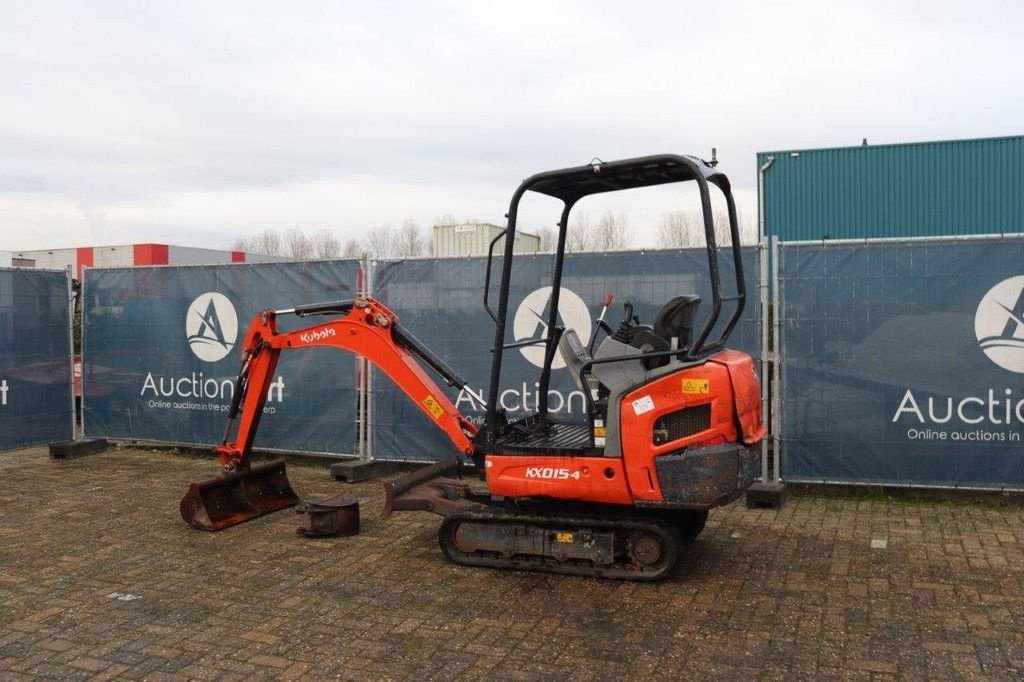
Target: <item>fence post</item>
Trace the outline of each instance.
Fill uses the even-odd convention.
[[[86,422],[86,410],[85,385],[86,381],[85,358],[86,318],[84,307],[86,299],[85,294],[85,282],[87,266],[82,266],[81,271],[82,279],[80,283],[80,299],[82,303],[81,332],[82,361],[81,368],[81,382],[80,421],[79,428],[83,439],[86,438],[85,432]]]
[[[770,416],[768,374],[768,367],[772,356],[769,345],[768,323],[769,325],[768,283],[769,273],[768,268],[767,245],[763,237],[758,244],[759,268],[759,279],[758,283],[760,311],[760,347],[761,351],[760,368],[761,398],[761,409],[763,418]],[[768,465],[768,441],[766,437],[761,443],[761,480],[767,482],[769,474]]]
[[[772,235],[771,240],[772,255],[771,260],[773,289],[772,294],[773,320],[773,349],[771,431],[773,441],[774,463],[774,482],[778,483],[782,480],[781,470],[782,466],[783,448],[781,436],[782,420],[781,411],[782,407],[781,390],[782,334],[781,283],[780,278],[779,249],[778,236]]]
[[[784,507],[790,494],[787,486],[781,482],[780,417],[781,402],[779,381],[781,358],[780,290],[778,272],[779,250],[777,236],[772,235],[761,243],[762,283],[762,363],[760,376],[762,384],[762,415],[770,393],[770,409],[764,419],[768,420],[769,433],[762,441],[762,479],[747,489],[746,502],[748,508],[779,509]],[[772,321],[771,351],[767,351],[768,343],[767,326],[768,322],[769,296],[766,290],[770,281],[771,287],[770,297],[771,303],[770,309]],[[773,467],[769,467],[767,460],[768,440],[769,434],[772,440]],[[767,363],[770,359],[772,365],[770,384],[768,380]]]
[[[355,387],[357,400],[356,421],[357,430],[356,451],[357,459],[365,460],[365,403],[366,405],[364,386],[366,367],[365,359],[358,354],[355,359],[356,383]],[[366,274],[362,260],[360,260],[357,267],[356,297],[363,297],[364,281]]]
[[[72,440],[80,440],[81,436],[77,429],[75,402],[75,363],[74,330],[75,299],[72,281],[72,266],[68,265],[65,269],[66,275],[68,310],[69,371],[70,377],[70,412]]]
[[[374,459],[373,446],[373,378],[375,369],[371,363],[362,358],[363,366],[363,385],[362,390],[364,405],[363,417],[364,421],[364,439],[362,445],[361,458],[370,462]],[[368,253],[363,255],[362,261],[363,277],[363,296],[372,298],[373,290],[374,262]]]

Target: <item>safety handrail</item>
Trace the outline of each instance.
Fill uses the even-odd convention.
[[[486,266],[483,298],[484,308],[493,320],[498,324],[498,317],[496,312],[491,309],[488,302],[490,281],[491,277],[491,270],[494,248],[498,241],[504,237],[507,232],[507,227],[491,240],[488,251],[488,258]]]
[[[706,247],[713,294],[712,308],[692,343],[685,359],[703,358],[724,347],[727,340],[742,314],[746,300],[746,291],[736,209],[729,181],[723,174],[710,175],[709,181],[720,189],[725,197],[731,241],[730,251],[733,259],[736,282],[736,295],[724,297],[722,293],[722,284],[719,272],[718,247],[715,237],[708,184],[708,180],[698,177],[705,228]],[[718,322],[722,311],[723,303],[735,300],[736,304],[722,331],[714,341],[707,341]]]
[[[535,338],[529,339],[501,345],[503,349],[510,349],[545,343],[547,341],[547,337],[539,337]]]

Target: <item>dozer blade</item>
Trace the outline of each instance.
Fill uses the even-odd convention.
[[[183,519],[194,528],[210,531],[217,531],[257,517],[297,505],[299,501],[288,480],[285,459],[280,459],[254,465],[250,469],[232,474],[226,474],[191,484],[186,494],[180,502],[180,512]]]
[[[385,485],[385,500],[384,517],[390,516],[394,511],[430,511],[446,518],[470,508],[481,507],[480,498],[489,498],[485,484],[480,482],[475,486],[461,478],[459,459],[453,458],[418,469],[395,479]]]

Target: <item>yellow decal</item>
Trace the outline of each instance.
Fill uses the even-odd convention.
[[[606,427],[594,427],[594,437],[602,438],[606,436]]]
[[[444,409],[432,395],[428,394],[428,396],[424,399],[423,403],[427,410],[433,417],[435,420],[439,420],[444,413]]]
[[[686,394],[709,394],[709,379],[682,379],[682,392]]]
[[[557,532],[556,535],[556,541],[560,543],[573,543],[573,534],[570,532]]]

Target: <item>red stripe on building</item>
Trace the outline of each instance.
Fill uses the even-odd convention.
[[[245,262],[245,253],[242,251],[232,251],[231,256],[231,262],[238,263]]]
[[[168,245],[158,244],[136,244],[133,246],[134,252],[134,265],[138,266],[147,265],[166,265],[169,261],[169,249]]]
[[[82,278],[82,271],[83,267],[93,267],[94,263],[93,247],[80,247],[77,249],[76,260],[76,266],[77,278],[80,282]]]

